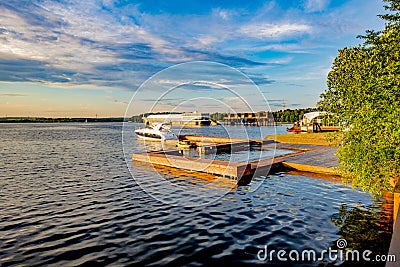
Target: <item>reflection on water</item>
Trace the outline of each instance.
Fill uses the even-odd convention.
[[[152,166],[146,163],[135,162],[135,169],[138,172],[149,172],[149,168],[153,168],[157,175],[155,179],[149,179],[140,184],[147,189],[147,185],[152,186],[158,186],[162,183],[165,188],[169,187],[172,190],[163,190],[162,199],[174,198],[176,200],[165,201],[172,203],[179,202],[183,205],[183,201],[190,196],[194,198],[200,205],[204,200],[199,198],[204,197],[201,193],[201,191],[207,191],[210,197],[220,198],[222,196],[227,192],[234,190],[237,186],[237,181],[201,172],[195,172],[189,171],[157,165]]]
[[[81,265],[110,266],[162,265],[177,266],[237,266],[268,265],[268,262],[260,262],[257,258],[257,252],[265,245],[272,249],[314,249],[318,251],[329,248],[341,236],[348,238],[354,248],[367,243],[371,236],[362,234],[374,227],[373,233],[377,233],[375,241],[385,251],[388,245],[385,235],[390,234],[390,225],[380,224],[382,199],[375,200],[367,193],[356,191],[327,179],[311,178],[300,173],[281,173],[270,175],[266,179],[258,178],[247,186],[230,186],[229,181],[225,184],[206,174],[182,172],[165,168],[154,169],[144,164],[133,165],[134,180],[129,173],[122,153],[120,124],[93,123],[83,124],[0,124],[1,149],[0,174],[0,266],[77,266]],[[207,186],[214,182],[217,186],[210,197],[216,199],[205,206],[166,205],[142,190],[143,183],[150,183],[153,195],[159,197],[165,195],[173,201],[180,201],[182,196],[193,196],[197,189],[208,190]],[[142,147],[132,139],[132,146],[124,152],[141,151]],[[253,183],[261,182],[257,191],[252,190]],[[307,264],[313,266],[327,263],[319,261]],[[199,204],[203,195],[198,192]],[[285,267],[292,264],[279,263]]]
[[[389,244],[391,237],[391,231],[392,223],[391,219],[383,221],[380,212],[382,207],[373,205],[371,206],[366,206],[365,204],[359,203],[358,205],[351,207],[346,204],[341,204],[337,213],[333,214],[331,218],[332,223],[339,229],[339,233],[342,238],[346,239],[347,243],[346,249],[357,250],[361,251],[368,250],[372,251],[371,258],[375,255],[386,255],[388,247],[382,244]],[[363,239],[363,243],[359,241]]]

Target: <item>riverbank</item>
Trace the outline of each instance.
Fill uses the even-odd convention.
[[[335,146],[335,142],[332,139],[334,133],[302,133],[298,134],[280,134],[273,136],[266,136],[265,139],[268,140],[274,140],[277,142],[287,144],[298,144],[307,145],[330,146]]]

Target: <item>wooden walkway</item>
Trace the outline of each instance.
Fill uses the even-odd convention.
[[[330,147],[326,148],[322,148],[309,151],[298,154],[287,158],[286,161],[294,163],[307,165],[314,166],[324,167],[329,168],[338,167],[339,165],[337,157],[335,154],[337,150],[337,148],[333,148]]]
[[[288,149],[294,152],[273,158],[268,158],[251,162],[232,162],[199,158],[184,157],[178,150],[161,151],[132,154],[132,160],[181,169],[192,171],[208,173],[231,178],[239,181],[243,177],[250,178],[261,175],[267,175],[270,169],[279,169],[284,168],[316,173],[335,175],[339,174],[336,169],[339,165],[336,155],[337,148],[322,146],[308,145],[286,144],[266,142],[258,141],[261,142],[264,148],[275,147],[278,149]],[[235,142],[231,142],[231,151],[235,151],[234,146],[243,147],[243,140],[230,140]],[[227,143],[221,143],[219,144],[212,144],[213,148],[220,146],[226,147]],[[247,145],[246,149],[249,149]]]
[[[310,145],[284,144],[277,143],[276,148],[279,149],[287,149],[301,151],[296,153],[281,156],[276,158],[282,161],[283,166],[302,171],[339,175],[337,168],[339,167],[338,157],[334,154],[337,152],[337,147],[320,146]]]
[[[232,179],[238,180],[242,177],[246,176],[250,176],[252,174],[251,165],[250,163],[233,162],[198,158],[185,157],[180,154],[178,150],[172,150],[168,151],[163,151],[132,154],[132,161],[139,161],[159,165],[192,171],[197,172],[201,172],[228,177]]]

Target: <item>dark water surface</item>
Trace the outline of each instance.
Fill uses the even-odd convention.
[[[338,238],[346,238],[349,248],[370,249],[377,253],[387,251],[390,225],[383,223],[381,209],[384,199],[374,199],[367,193],[356,191],[327,179],[307,177],[303,174],[279,173],[255,179],[250,185],[237,187],[221,185],[223,194],[206,205],[171,205],[158,201],[143,190],[141,183],[152,180],[151,195],[166,195],[170,198],[182,198],[184,192],[190,193],[210,185],[210,176],[198,177],[193,174],[164,168],[156,170],[163,179],[156,183],[157,179],[152,168],[143,164],[130,165],[133,179],[125,163],[121,140],[121,124],[0,124],[0,266],[77,266],[81,265],[110,266],[157,266],[161,265],[188,266],[243,266],[279,264],[259,261],[256,255],[261,248],[294,250],[311,249],[318,251],[334,247]],[[321,265],[331,262],[339,264],[339,260],[324,259],[316,262],[307,262],[307,265]],[[125,148],[126,155],[141,148],[138,143],[133,143],[132,151]],[[163,181],[170,181],[177,189],[173,193]],[[280,265],[293,265],[293,262],[281,262]],[[256,191],[252,186],[258,183]]]

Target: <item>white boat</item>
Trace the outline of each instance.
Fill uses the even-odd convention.
[[[172,124],[163,122],[164,123],[155,123],[150,126],[146,128],[144,128],[136,129],[135,132],[138,137],[147,140],[159,141],[172,140],[178,140],[178,139],[177,135],[170,130]]]

